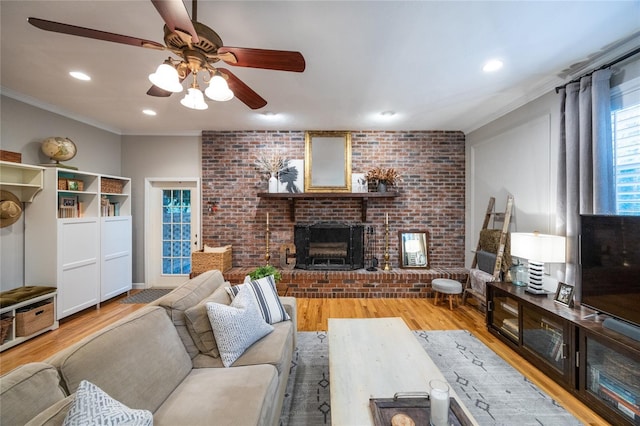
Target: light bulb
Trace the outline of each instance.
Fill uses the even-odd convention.
[[[171,65],[165,62],[158,67],[155,73],[149,74],[149,80],[156,86],[164,90],[172,92],[181,92],[183,89],[182,85],[180,84],[179,77],[177,70]]]
[[[204,97],[201,91],[196,88],[192,87],[188,89],[187,93],[184,98],[180,101],[182,105],[186,107],[191,109],[202,110],[207,110],[208,106],[204,100]]]
[[[210,79],[209,85],[205,91],[206,96],[211,99],[217,101],[227,101],[233,98],[234,96],[233,92],[230,90],[226,81],[223,77],[219,75],[215,75]]]

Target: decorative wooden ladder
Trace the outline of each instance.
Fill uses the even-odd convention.
[[[503,225],[501,230],[498,248],[496,255],[496,260],[493,271],[493,276],[495,280],[499,280],[507,237],[509,229],[514,199],[512,195],[508,195],[505,212],[494,212],[495,202],[495,197],[490,197],[482,228],[482,230],[488,229],[489,223],[493,217],[493,227],[495,223],[501,221]],[[486,305],[486,296],[471,287],[471,276],[468,274],[463,294],[463,306],[468,296],[472,296],[479,300],[482,306]],[[473,258],[471,269],[476,268],[477,264],[477,252],[481,250],[480,243],[480,236]]]

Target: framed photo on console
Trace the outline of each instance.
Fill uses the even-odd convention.
[[[559,282],[557,289],[555,294],[554,301],[569,307],[573,307],[574,286],[565,283]]]

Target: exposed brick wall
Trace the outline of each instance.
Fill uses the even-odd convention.
[[[465,164],[465,135],[457,131],[352,131],[352,172],[363,173],[375,166],[392,167],[400,172],[402,181],[397,189],[401,196],[394,198],[370,199],[368,203],[368,221],[365,225],[375,227],[377,240],[377,256],[382,265],[384,252],[384,214],[389,212],[390,230],[389,241],[391,266],[398,267],[398,230],[429,230],[430,262],[433,269],[464,268]],[[278,152],[291,159],[304,159],[304,131],[202,131],[203,220],[203,242],[209,245],[233,244],[233,266],[248,267],[264,264],[266,211],[270,212],[271,232],[270,244],[271,264],[278,264],[280,246],[285,243],[293,243],[293,223],[289,219],[289,206],[287,200],[258,198],[257,193],[267,191],[267,176],[258,172],[254,164],[257,154]],[[347,223],[360,223],[360,201],[355,199],[296,200],[296,219],[303,222],[336,221]],[[217,209],[213,214],[208,211],[209,203],[216,203]]]

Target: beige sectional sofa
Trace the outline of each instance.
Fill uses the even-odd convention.
[[[224,289],[224,279],[220,271],[210,271],[188,281],[167,295],[40,363],[32,363],[19,367],[0,378],[0,422],[3,426],[20,425],[58,425],[62,423],[74,399],[74,394],[83,379],[93,383],[113,398],[130,408],[151,411],[154,425],[278,425],[295,344],[296,326],[296,307],[294,298],[279,298],[292,320],[273,324],[274,330],[251,346],[229,368],[225,368],[220,360],[212,333],[207,334],[205,302],[212,301],[228,304],[232,301]]]

